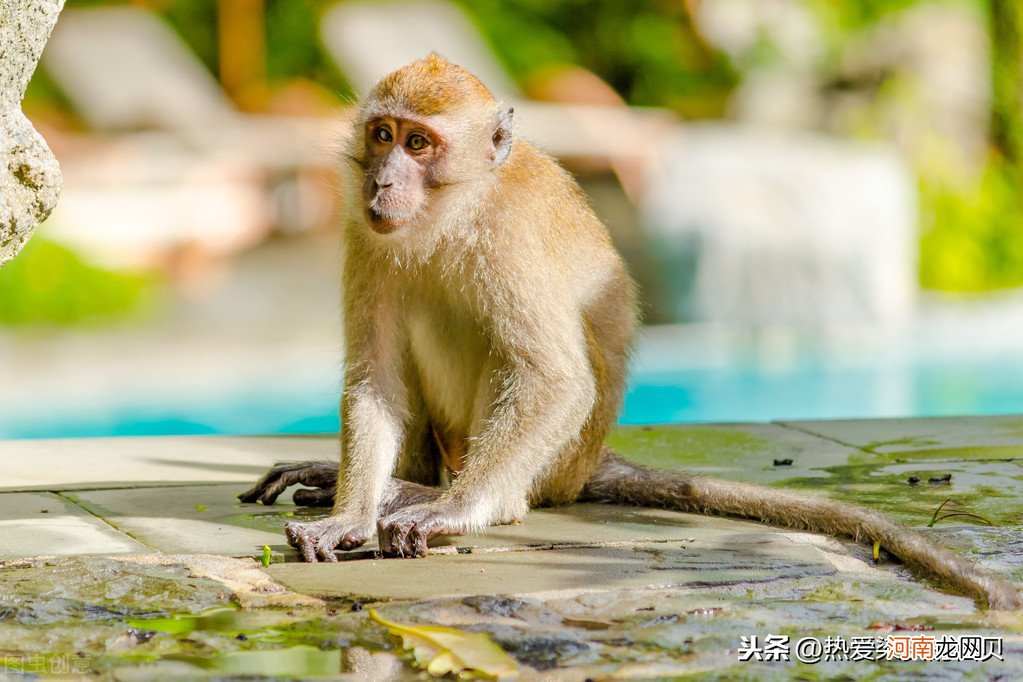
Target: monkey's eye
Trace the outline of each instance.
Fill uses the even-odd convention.
[[[375,133],[375,137],[378,141],[387,143],[393,141],[393,136],[391,132],[385,127],[378,127]]]
[[[411,150],[418,151],[425,149],[429,144],[428,140],[421,134],[411,134],[406,142],[406,146]]]

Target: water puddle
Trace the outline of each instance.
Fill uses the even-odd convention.
[[[196,668],[225,675],[302,678],[333,677],[344,671],[341,650],[323,650],[306,646],[295,646],[282,649],[239,651],[230,652],[209,657],[191,656],[170,656],[163,659],[185,663]]]

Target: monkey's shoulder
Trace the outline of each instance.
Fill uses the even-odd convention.
[[[587,244],[600,250],[611,249],[608,230],[593,211],[590,200],[571,174],[554,159],[529,142],[517,140],[507,161],[499,171],[499,191],[495,193],[492,207],[500,218],[498,222],[510,227],[518,237],[530,232],[534,233],[550,246],[562,250]]]

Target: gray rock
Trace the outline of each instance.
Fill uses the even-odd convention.
[[[26,87],[63,5],[63,0],[5,0],[0,6],[0,159],[4,162],[0,166],[0,266],[14,258],[28,239],[35,227],[48,216],[56,203],[62,187],[62,179],[58,163],[41,136],[22,113],[20,106]]]

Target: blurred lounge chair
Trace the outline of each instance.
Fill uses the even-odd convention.
[[[130,6],[64,10],[44,54],[43,67],[93,133],[90,144],[68,145],[69,150],[85,148],[87,152],[61,159],[66,178],[66,190],[51,222],[51,234],[111,261],[132,264],[159,262],[176,249],[226,253],[258,243],[274,226],[301,230],[324,222],[333,198],[321,174],[333,166],[327,150],[337,121],[250,115],[235,110],[214,78],[166,23],[150,12]]]

